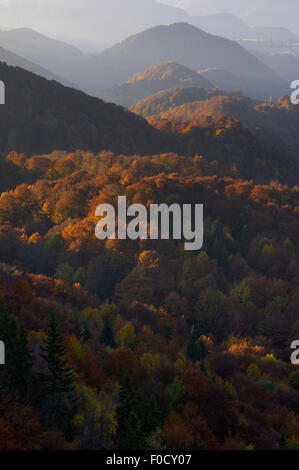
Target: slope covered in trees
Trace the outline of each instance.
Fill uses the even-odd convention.
[[[118,106],[106,103],[99,99],[90,97],[79,91],[64,87],[56,82],[51,82],[23,70],[2,64],[0,68],[0,74],[6,85],[6,105],[0,107],[0,150],[3,154],[13,151],[23,152],[28,156],[37,153],[58,150],[74,151],[78,149],[120,151],[126,154],[148,154],[172,151],[184,155],[202,155],[210,162],[217,160],[222,167],[221,175],[230,176],[233,166],[237,175],[244,178],[251,178],[260,183],[266,183],[275,178],[282,183],[293,184],[298,164],[287,156],[272,151],[271,146],[265,144],[254,136],[240,124],[234,124],[233,120],[217,119],[209,124],[205,119],[201,122],[167,125],[159,125],[160,117],[152,122],[153,126],[138,116]],[[165,91],[166,103],[180,104],[184,99],[189,101],[217,96],[222,93],[218,90],[207,91],[193,87],[176,90]]]
[[[133,76],[126,82],[120,84],[115,87],[100,94],[102,98],[107,101],[111,101],[124,106],[129,106],[143,99],[160,91],[175,87],[198,87],[207,90],[213,87],[212,83],[209,80],[184,66],[169,62],[162,62],[151,67],[140,73]]]
[[[130,106],[130,110],[139,115],[145,118],[149,118],[155,116],[167,116],[168,111],[175,109],[181,105],[189,103],[205,101],[215,96],[229,95],[222,90],[212,89],[208,91],[202,88],[194,87],[183,88],[181,87],[173,87],[159,92],[149,96],[134,105]]]
[[[9,368],[0,369],[1,396],[0,405],[0,449],[116,449],[183,450],[187,449],[282,450],[299,448],[298,417],[299,396],[298,369],[290,364],[290,344],[298,332],[298,228],[299,189],[276,184],[257,185],[253,182],[230,177],[222,178],[211,173],[215,167],[199,157],[181,157],[170,153],[147,157],[115,155],[103,152],[97,155],[86,152],[56,153],[28,158],[12,153],[7,160],[32,176],[31,184],[25,182],[2,194],[0,200],[0,331],[6,342]],[[205,234],[203,250],[193,253],[184,251],[182,241],[100,241],[95,238],[95,207],[100,203],[114,203],[117,194],[127,195],[128,205],[137,201],[147,205],[153,202],[204,203]]]
[[[298,138],[299,110],[298,106],[291,104],[289,96],[281,97],[277,102],[253,100],[243,95],[239,91],[231,92],[220,90],[211,90],[207,93],[193,90],[173,89],[153,95],[131,107],[131,110],[152,121],[158,121],[162,119],[181,121],[197,121],[205,117],[215,118],[225,116],[241,122],[260,140],[265,142],[286,157],[298,159],[299,137]]]
[[[165,138],[142,119],[127,111],[117,106],[89,96],[79,91],[64,86],[54,81],[50,81],[21,69],[0,64],[0,77],[6,85],[6,105],[0,107],[0,152],[5,153],[14,150],[29,154],[47,152],[58,149],[63,150],[89,149],[96,151],[108,149],[130,153],[138,152],[142,153],[160,151],[165,144]]]

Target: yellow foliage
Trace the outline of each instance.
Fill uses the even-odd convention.
[[[144,353],[140,360],[142,365],[150,375],[157,369],[160,363],[160,358],[159,354]]]
[[[121,347],[125,347],[126,346],[132,349],[136,346],[137,338],[133,324],[130,322],[124,326],[120,329],[116,336],[116,340],[117,344]]]

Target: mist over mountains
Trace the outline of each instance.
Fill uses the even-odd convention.
[[[28,0],[24,2],[17,0],[9,0],[8,2],[0,1],[0,30],[5,24],[6,28],[26,27],[33,28],[50,35],[70,40],[74,43],[91,47],[95,50],[105,47],[123,39],[127,36],[141,31],[155,25],[188,20],[189,15],[183,10],[165,5],[155,0],[87,0],[45,0],[41,2],[37,0]]]
[[[242,90],[246,93],[257,96],[273,95],[277,97],[287,91],[287,84],[268,67],[234,41],[211,35],[187,23],[178,23],[168,26],[160,26],[147,30],[140,34],[135,35],[94,57],[94,65],[98,70],[98,78],[96,83],[90,83],[90,87],[107,88],[119,82],[128,80],[130,76],[143,70],[159,62],[172,61],[196,71],[202,69],[215,67],[227,70],[236,76],[242,78],[243,82]]]
[[[63,39],[93,51],[103,49],[131,35],[161,24],[168,24],[187,21],[213,34],[222,35],[226,37],[263,37],[269,33],[263,27],[272,27],[270,32],[272,39],[280,36],[282,32],[276,31],[272,28],[288,28],[293,33],[299,34],[299,29],[296,18],[299,12],[298,2],[294,0],[287,0],[283,3],[278,0],[254,0],[249,3],[232,0],[225,2],[221,0],[127,0],[88,0],[88,6],[85,0],[28,0],[24,2],[20,0],[0,0],[0,29],[32,28],[51,36]],[[288,37],[289,33],[284,32],[283,37]],[[261,29],[255,30],[256,25]],[[223,16],[224,11],[227,16]]]
[[[298,20],[299,8],[299,4],[297,0],[287,0],[283,2],[280,0],[251,0],[250,2],[237,0],[226,0],[224,3],[223,0],[160,0],[171,6],[177,6],[184,9],[189,13],[194,16],[217,14],[225,12],[237,15],[243,19],[251,26],[283,27],[291,29],[295,33],[299,34],[299,25]]]
[[[223,1],[180,1],[170,0],[166,2],[155,0],[89,0],[87,6],[85,0],[29,0],[25,4],[19,0],[0,1],[0,47],[20,57],[17,61],[4,58],[9,65],[18,65],[48,78],[55,78],[63,84],[69,84],[95,96],[102,96],[104,91],[129,80],[131,76],[161,62],[173,62],[191,69],[195,72],[205,70],[206,78],[216,85],[228,89],[240,89],[247,95],[264,99],[270,95],[276,98],[289,91],[287,81],[296,79],[299,72],[297,61],[299,54],[299,37],[282,22],[270,24],[264,18],[261,8],[278,11],[282,6],[275,0],[270,9],[268,1],[252,2],[248,6],[244,2],[228,1],[223,7]],[[260,27],[250,20],[258,8],[260,12]],[[297,7],[293,0],[286,1],[288,9]],[[224,38],[238,41],[242,48],[231,42],[225,42]],[[205,33],[213,34],[209,40]],[[82,51],[75,44],[84,47]],[[60,41],[53,37],[65,38]],[[144,97],[141,92],[137,99]]]

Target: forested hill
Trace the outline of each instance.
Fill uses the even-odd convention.
[[[204,116],[209,116],[213,118],[223,115],[242,122],[255,136],[264,141],[283,155],[298,160],[299,138],[298,134],[299,116],[299,107],[290,103],[289,95],[282,97],[277,101],[259,101],[250,99],[237,91],[231,93],[218,90],[207,92],[196,88],[184,89],[178,88],[155,94],[141,101],[129,109],[146,118],[152,116],[175,121],[195,121]]]
[[[249,131],[233,120],[221,120],[211,121],[199,120],[192,122],[166,124],[146,121],[142,118],[118,106],[87,95],[82,92],[64,86],[54,81],[49,81],[24,70],[0,64],[0,78],[6,83],[6,104],[0,107],[0,152],[4,156],[13,150],[28,156],[35,154],[43,154],[58,150],[65,150],[69,152],[80,150],[97,152],[105,150],[126,155],[132,154],[147,155],[166,152],[175,152],[181,155],[200,155],[209,162],[217,162],[214,171],[223,176],[230,176],[233,168],[234,174],[240,177],[252,179],[259,183],[267,183],[274,179],[282,183],[295,184],[294,176],[298,173],[298,163],[273,150],[271,146],[266,145]]]
[[[143,99],[160,91],[175,87],[198,87],[202,89],[207,90],[214,88],[213,84],[203,76],[182,65],[170,62],[163,62],[154,65],[138,74],[133,75],[128,81],[119,84],[110,90],[100,93],[100,97],[107,101],[111,101],[124,106],[129,106],[134,104]]]
[[[101,82],[103,89],[123,81],[128,80],[130,76],[160,62],[169,61],[177,63],[194,70],[199,70],[209,68],[218,68],[226,70],[242,80],[242,91],[254,97],[265,97],[271,95],[278,97],[287,91],[288,84],[278,77],[273,70],[265,65],[249,52],[233,41],[209,34],[187,23],[179,23],[171,25],[155,27],[127,39],[94,57],[94,64],[98,71],[98,82],[94,86],[96,90]]]
[[[54,81],[48,81],[41,77],[17,67],[12,67],[0,62],[0,78],[6,85],[6,105],[0,107],[0,153],[7,153],[12,150],[23,152],[29,154],[50,152],[57,149],[70,151],[80,149],[99,151],[105,149],[126,153],[151,153],[169,148],[169,138],[161,134],[141,118],[117,106],[89,96],[79,91],[64,86]]]

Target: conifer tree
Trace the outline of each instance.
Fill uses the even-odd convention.
[[[192,362],[198,362],[196,361],[204,362],[208,354],[208,351],[206,343],[202,338],[198,340],[198,336],[197,336],[195,327],[194,324],[191,330],[191,334],[189,343],[187,347],[187,354],[189,358]]]
[[[140,450],[144,449],[145,441],[145,437],[142,428],[142,422],[136,411],[137,401],[137,395],[127,372],[122,381],[121,386],[119,400],[119,405],[117,409],[118,435],[118,444],[119,450]]]
[[[41,355],[47,363],[48,373],[41,376],[41,380],[44,392],[47,399],[47,415],[50,419],[49,426],[53,425],[64,432],[67,437],[71,433],[71,422],[75,411],[74,388],[74,370],[70,367],[66,358],[66,352],[63,343],[64,339],[59,330],[58,323],[55,314],[52,314],[50,318],[45,346]]]
[[[116,344],[114,335],[113,331],[109,317],[105,317],[103,329],[99,339],[100,344],[114,348],[116,347]]]

